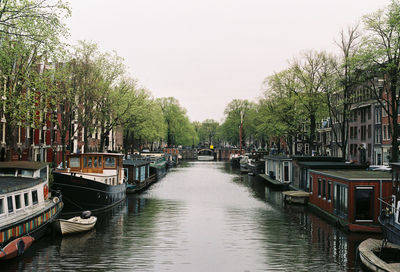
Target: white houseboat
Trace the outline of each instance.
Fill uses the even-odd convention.
[[[63,203],[60,196],[54,196],[53,198],[49,192],[49,182],[48,184],[49,170],[48,165],[44,163],[23,161],[11,161],[9,162],[0,162],[0,259],[9,259],[22,254],[30,245],[34,240],[39,238],[44,235],[51,223],[57,218],[63,207]]]

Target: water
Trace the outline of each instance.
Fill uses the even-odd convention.
[[[112,210],[99,216],[95,229],[87,233],[64,237],[56,235],[49,235],[36,242],[23,257],[9,262],[0,263],[0,271],[362,271],[360,261],[357,261],[356,249],[359,243],[369,236],[356,234],[349,235],[329,224],[303,206],[284,205],[280,191],[270,190],[261,179],[240,174],[231,170],[229,164],[222,162],[190,162],[170,171],[167,176],[140,195],[128,196],[126,201]]]

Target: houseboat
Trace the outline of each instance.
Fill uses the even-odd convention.
[[[386,198],[392,194],[392,181],[389,173],[384,171],[371,171],[355,169],[330,169],[326,170],[310,170],[310,191],[309,204],[324,215],[350,231],[367,232],[381,232],[381,228],[378,221],[378,217],[382,208],[382,204],[378,200],[378,198]]]
[[[293,179],[293,167],[292,158],[287,156],[265,156],[265,166],[264,173],[258,174],[272,186],[283,188],[288,188],[291,183]]]
[[[156,173],[150,174],[150,161],[139,157],[140,158],[135,158],[123,159],[123,163],[127,185],[127,193],[133,193],[138,192],[144,189],[154,182],[155,182],[156,178]]]
[[[202,161],[210,161],[214,160],[215,156],[214,155],[214,151],[211,149],[200,149],[197,153],[197,160]]]
[[[144,152],[140,154],[140,155],[150,161],[150,168],[149,175],[151,176],[155,174],[156,178],[156,180],[159,180],[166,175],[168,166],[166,155],[165,153],[161,152]]]
[[[63,207],[61,196],[50,196],[48,179],[49,175],[49,169],[47,164],[38,162],[18,161],[12,161],[8,162],[0,162],[0,260],[15,257],[23,253],[33,241],[45,234],[49,226],[59,215]]]
[[[67,156],[67,169],[58,169],[53,172],[54,179],[53,184],[54,189],[61,190],[65,204],[64,213],[79,213],[85,210],[89,210],[94,213],[102,211],[111,207],[119,203],[125,199],[126,193],[126,185],[124,177],[123,164],[123,155],[114,153],[85,153],[81,154],[72,154]]]

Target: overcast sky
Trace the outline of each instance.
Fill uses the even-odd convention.
[[[334,42],[340,30],[361,21],[361,17],[387,5],[390,0],[190,0],[69,0],[72,8],[72,16],[68,21],[71,34],[70,43],[74,44],[78,40],[97,41],[102,51],[116,51],[118,55],[124,58],[131,76],[135,78],[156,97],[165,97],[172,96],[178,99],[181,105],[186,108],[191,121],[203,121],[209,118],[222,121],[225,106],[234,99],[248,99],[254,101],[262,95],[262,82],[266,77],[287,67],[288,60],[299,55],[303,51],[311,49],[333,52],[337,51]]]

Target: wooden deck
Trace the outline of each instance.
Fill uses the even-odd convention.
[[[374,254],[374,251],[380,251],[382,247],[382,240],[379,240],[370,238],[363,241],[358,247],[360,258],[364,265],[373,271],[400,271],[400,263],[387,263]],[[394,248],[400,250],[400,246],[389,243],[387,243],[386,248]]]

